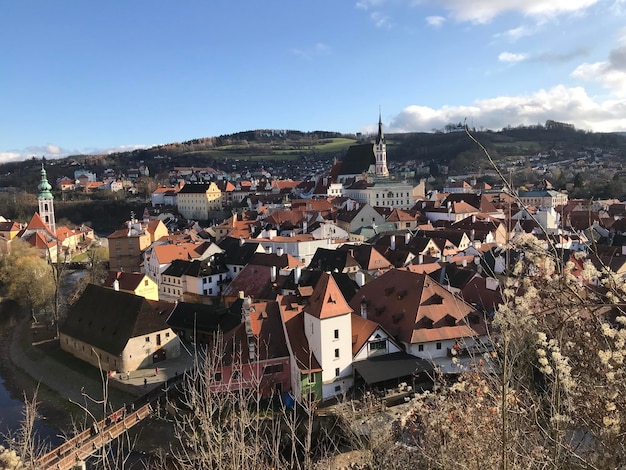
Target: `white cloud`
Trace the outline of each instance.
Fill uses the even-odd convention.
[[[390,17],[378,11],[377,11],[370,13],[370,18],[376,27],[381,28],[387,28],[391,26]]]
[[[626,44],[612,50],[608,60],[592,63],[584,63],[578,66],[571,74],[573,77],[588,81],[591,81],[599,83],[615,95],[619,97],[626,97]]]
[[[305,59],[310,60],[317,56],[330,54],[332,51],[331,47],[324,43],[319,42],[312,46],[305,49],[292,49],[291,52],[295,55],[301,57]]]
[[[355,5],[359,9],[367,10],[371,8],[377,7],[385,3],[385,0],[358,0]]]
[[[500,62],[504,62],[513,63],[524,61],[527,57],[527,55],[522,53],[503,52],[499,54],[498,59]]]
[[[563,14],[579,13],[596,4],[599,0],[499,0],[495,1],[487,0],[443,0],[442,3],[444,7],[448,9],[457,20],[462,21],[468,21],[476,23],[487,23],[497,16],[509,12],[518,12],[528,16],[532,16],[539,20]]]
[[[446,20],[447,19],[441,16],[428,16],[427,18],[426,16],[426,21],[429,26],[436,27],[441,27]]]
[[[514,42],[518,40],[523,37],[531,36],[536,32],[535,29],[524,25],[522,25],[508,30],[503,33],[499,33],[493,36],[497,38],[502,37],[510,41]]]
[[[27,160],[33,157],[51,159],[65,158],[71,155],[86,155],[107,154],[119,152],[124,152],[153,147],[151,145],[135,144],[104,148],[90,148],[79,150],[70,150],[51,144],[44,146],[29,146],[24,149],[0,152],[0,164],[10,162]]]
[[[518,96],[503,96],[475,101],[471,106],[446,106],[436,109],[417,105],[408,106],[392,120],[388,132],[411,132],[422,131],[429,132],[433,129],[441,129],[447,124],[467,121],[470,125],[479,128],[500,129],[509,125],[514,126],[522,124],[527,125],[542,123],[549,119],[572,123],[578,128],[599,132],[622,131],[626,130],[626,100],[610,100],[599,102],[593,100],[582,87],[567,88],[563,84],[547,90],[540,90],[528,95]]]

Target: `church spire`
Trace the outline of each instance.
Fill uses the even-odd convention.
[[[376,141],[377,144],[379,144],[384,141],[384,137],[382,129],[382,120],[380,106],[379,108],[379,116],[378,129],[378,133]]]
[[[38,193],[37,197],[39,206],[39,215],[46,224],[52,234],[56,234],[55,218],[53,196],[51,192],[52,188],[48,181],[46,171],[42,162],[40,174],[41,174],[41,179],[37,189],[38,189]]]
[[[376,162],[376,166],[375,175],[378,177],[382,177],[386,178],[389,177],[389,174],[386,161],[386,146],[383,132],[382,127],[382,120],[380,108],[379,107],[379,112],[378,133],[376,141],[374,147]]]

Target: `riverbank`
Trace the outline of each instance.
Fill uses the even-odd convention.
[[[117,409],[133,401],[144,392],[142,374],[154,374],[149,379],[149,389],[158,385],[160,381],[183,370],[183,366],[173,361],[160,367],[157,378],[154,369],[147,371],[136,371],[129,381],[116,379],[124,384],[115,384],[115,378],[106,388],[102,385],[107,379],[106,374],[103,378],[97,369],[77,359],[61,350],[58,340],[54,339],[54,331],[43,323],[33,323],[31,317],[15,311],[0,330],[0,374],[5,380],[5,387],[13,397],[23,402],[25,397],[30,400],[37,389],[38,413],[44,423],[53,430],[49,444],[57,445],[64,439],[55,436],[70,436],[78,429],[85,429],[92,421],[92,416],[98,420],[104,415],[102,402],[105,392],[110,409]],[[159,449],[168,449],[174,437],[172,423],[152,416],[132,429],[129,434],[134,450],[140,454],[150,454]],[[136,385],[134,391],[131,383]]]

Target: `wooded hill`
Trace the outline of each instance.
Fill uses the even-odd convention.
[[[280,130],[262,129],[157,146],[146,149],[103,155],[77,155],[54,161],[54,165],[47,166],[50,181],[61,176],[73,177],[73,168],[85,168],[98,174],[108,167],[121,172],[146,163],[152,176],[176,166],[210,166],[230,172],[235,165],[238,169],[309,161],[341,159],[349,146],[357,142],[357,136],[326,131],[304,132],[293,130]],[[486,147],[495,160],[549,154],[558,159],[578,157],[580,151],[599,148],[620,158],[626,157],[626,136],[621,133],[595,133],[573,129],[571,125],[549,121],[545,125],[523,126],[496,131],[472,131],[473,135]],[[488,167],[485,156],[464,131],[453,132],[386,134],[389,161],[412,161],[431,164],[431,170],[436,173],[439,165],[449,166],[449,174],[461,174]],[[32,187],[38,183],[40,160],[34,158],[21,162],[13,162],[0,165],[0,186]],[[370,141],[373,136],[361,136],[361,141]]]

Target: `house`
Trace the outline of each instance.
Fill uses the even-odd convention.
[[[248,388],[255,390],[262,397],[270,398],[276,396],[282,396],[283,391],[291,391],[291,381],[290,358],[277,302],[252,302],[249,297],[245,297],[242,306],[242,322],[228,333],[223,336],[224,346],[222,351],[217,350],[219,361],[211,388],[216,391],[237,390]]]
[[[174,308],[167,319],[167,323],[179,337],[182,341],[189,342],[196,344],[210,344],[215,341],[218,335],[223,335],[231,331],[241,323],[242,319],[242,301],[236,302],[229,308],[223,306],[203,304],[188,302],[177,302]]]
[[[144,251],[156,240],[168,234],[167,228],[161,220],[139,221],[133,218],[126,223],[126,227],[115,231],[107,237],[109,246],[109,269],[112,271],[139,272],[144,262]]]
[[[426,275],[404,270],[394,269],[365,284],[351,301],[350,306],[358,312],[361,308],[361,303],[365,303],[365,311],[363,315],[379,324],[403,345],[405,352],[424,359],[433,360],[445,371],[449,371],[452,366],[451,355],[458,350],[470,351],[488,342],[486,321],[483,315],[475,308],[450,292]]]
[[[161,275],[169,266],[174,260],[189,260],[198,259],[200,260],[208,258],[213,252],[211,248],[212,244],[209,242],[179,242],[177,243],[152,244],[144,253],[144,270],[151,279],[156,282],[160,289],[162,281]]]
[[[385,222],[385,218],[371,206],[367,204],[360,205],[356,204],[357,207],[349,210],[340,211],[337,215],[337,225],[348,233],[352,233],[363,227],[370,227],[380,225]]]
[[[275,300],[276,297],[278,269],[274,266],[260,266],[249,264],[244,267],[224,290],[222,295],[227,306],[232,304],[236,299],[240,298],[242,294],[255,300]]]
[[[167,301],[184,301],[201,303],[205,301],[209,301],[209,297],[218,297],[221,293],[223,285],[231,280],[230,273],[221,260],[221,256],[217,255],[205,260],[174,259],[161,275],[161,283],[159,287],[159,299]]]
[[[209,220],[209,211],[216,211],[222,209],[222,197],[221,192],[215,182],[209,183],[201,183],[185,184],[178,193],[177,198],[177,207],[180,214],[187,219]]]
[[[282,320],[285,325],[285,334],[288,339],[292,382],[291,386],[294,396],[325,400],[346,393],[353,385],[352,364],[352,336],[351,332],[352,310],[343,297],[332,276],[323,272],[307,303],[302,306],[292,296],[278,297]]]
[[[131,272],[109,271],[108,275],[103,284],[104,287],[129,293],[151,300],[159,301],[158,285],[144,273]]]
[[[247,242],[242,238],[238,238],[226,237],[219,241],[218,246],[224,251],[224,262],[230,273],[233,279],[248,264],[256,253],[265,253],[265,251],[261,245],[257,242]]]
[[[180,353],[180,339],[165,322],[175,305],[173,304],[148,300],[143,297],[93,284],[89,284],[81,296],[70,309],[67,317],[60,329],[60,345],[63,350],[86,362],[105,371],[130,371],[151,366],[165,359],[178,357]]]
[[[12,240],[17,237],[20,231],[20,226],[16,223],[12,221],[4,219],[1,215],[0,218],[0,254],[7,253],[10,249],[10,245]]]

